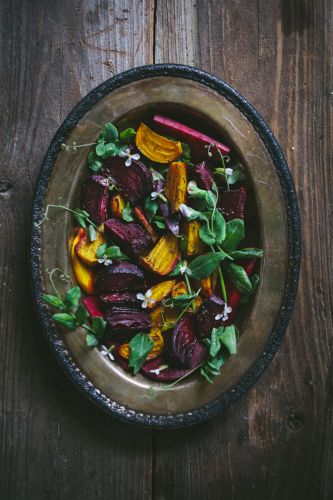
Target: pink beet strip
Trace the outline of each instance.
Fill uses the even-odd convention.
[[[89,296],[85,298],[84,298],[82,302],[85,307],[89,313],[91,317],[104,317],[104,314],[101,309],[99,298],[95,296]]]
[[[214,144],[220,150],[222,154],[227,154],[231,151],[229,147],[194,129],[172,119],[165,117],[161,115],[154,115],[154,122],[162,126],[172,132],[182,135],[186,140],[191,141],[195,141],[204,144]]]
[[[228,305],[232,308],[232,312],[229,314],[228,319],[224,322],[224,326],[232,323],[239,305],[241,295],[237,288],[233,284],[227,285],[227,289]],[[244,269],[249,277],[252,275],[255,265],[256,259],[253,259],[239,263]]]

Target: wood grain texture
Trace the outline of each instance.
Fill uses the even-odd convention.
[[[151,497],[151,434],[112,420],[83,398],[62,374],[42,336],[33,308],[29,287],[27,253],[32,195],[42,159],[55,131],[71,109],[86,93],[113,74],[133,66],[153,62],[153,2],[146,0],[132,1],[37,1],[1,1],[0,13],[1,31],[1,82],[0,113],[1,119],[0,209],[2,242],[0,246],[1,318],[0,362],[1,369],[0,391],[0,496],[1,500],[122,498],[145,499]]]
[[[2,240],[0,247],[0,278],[3,291],[0,300],[0,498],[5,500],[56,499],[140,499],[169,500],[234,499],[325,500],[333,497],[332,320],[332,226],[332,176],[330,151],[332,135],[332,24],[333,6],[331,0],[137,0],[75,0],[1,0],[0,5],[1,41],[0,49],[1,73],[0,114],[1,118],[0,213]],[[154,61],[193,64],[225,79],[253,103],[272,128],[285,153],[295,181],[303,225],[303,256],[299,295],[294,315],[280,350],[267,371],[253,389],[219,418],[192,429],[154,433],[122,424],[107,417],[82,397],[60,371],[41,335],[30,297],[26,252],[32,196],[41,161],[54,132],[70,110],[88,91],[112,75],[125,69]]]
[[[176,2],[162,1],[157,2],[158,19],[156,39],[162,39],[162,33],[173,33],[169,43],[156,44],[155,58],[159,61],[191,63],[194,55],[196,65],[226,80],[251,101],[272,128],[285,153],[292,172],[298,194],[303,228],[303,248],[301,280],[296,309],[281,348],[268,370],[252,390],[221,417],[198,428],[157,435],[155,444],[156,464],[155,474],[156,499],[269,499],[327,499],[333,496],[332,428],[333,424],[332,392],[332,230],[332,184],[330,144],[332,138],[332,1],[281,1],[253,0],[198,1],[184,0]],[[172,13],[177,16],[182,29],[174,29]],[[190,39],[195,44],[189,53],[186,49]]]

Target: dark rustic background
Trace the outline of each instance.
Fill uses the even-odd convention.
[[[0,500],[78,499],[157,500],[247,499],[312,500],[333,498],[332,411],[332,161],[330,157],[333,89],[332,68],[332,1],[328,0],[95,0],[0,0],[1,41],[0,50],[1,93],[0,98],[0,207],[1,241],[0,248],[1,310],[0,369],[1,410],[0,459]],[[27,256],[31,202],[42,158],[55,131],[74,105],[95,86],[122,70],[152,62],[177,62],[198,66],[223,78],[250,100],[272,128],[287,157],[297,190],[303,226],[303,250],[301,279],[296,309],[281,348],[267,371],[251,391],[216,419],[192,429],[162,432],[138,429],[109,418],[82,397],[67,380],[53,358],[40,331],[30,295]]]

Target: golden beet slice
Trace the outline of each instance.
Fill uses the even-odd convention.
[[[169,163],[179,157],[182,152],[181,142],[170,140],[154,132],[142,122],[141,122],[137,130],[136,137],[136,145],[140,152],[152,161],[159,163]]]
[[[168,280],[157,284],[150,288],[152,294],[150,298],[155,300],[155,302],[153,303],[148,303],[148,308],[152,309],[153,308],[160,302],[170,294],[176,282],[176,280]]]
[[[181,204],[185,203],[186,199],[187,185],[187,170],[185,162],[172,162],[169,166],[167,176],[166,178],[165,191],[166,198],[168,199],[172,213],[179,211]]]
[[[101,232],[96,231],[96,238],[94,241],[90,241],[89,235],[87,229],[84,235],[77,244],[75,248],[75,251],[77,255],[85,265],[92,266],[98,264],[98,259],[96,255],[96,252],[100,245],[106,243],[106,239]],[[103,224],[99,228],[103,233],[104,228]]]
[[[71,260],[72,266],[78,285],[88,294],[93,294],[94,290],[94,272],[88,267],[84,265],[78,257],[75,250],[76,246],[85,235],[85,232],[83,228],[78,230],[78,231],[72,242],[71,247]]]
[[[209,277],[202,279],[198,282],[198,287],[202,288],[201,289],[201,293],[207,298],[210,298],[214,293],[216,288],[218,276],[218,272],[216,269]]]
[[[180,259],[181,255],[180,249],[177,237],[172,234],[168,234],[161,237],[160,239],[150,252],[142,259],[142,264],[149,270],[162,276],[164,276],[172,272],[176,265]]]
[[[199,236],[199,232],[201,227],[200,221],[194,220],[192,221],[186,221],[183,225],[183,230],[187,240],[186,252],[188,256],[195,256],[200,254],[204,252],[205,246]]]
[[[152,328],[150,331],[149,336],[154,343],[154,344],[146,359],[151,360],[157,358],[162,352],[164,348],[164,340],[160,329],[156,328]],[[124,343],[120,345],[120,346],[118,351],[119,355],[128,360],[130,356],[130,348],[129,343]]]
[[[110,206],[111,215],[118,218],[122,219],[122,213],[126,205],[126,203],[124,199],[120,194],[115,194],[117,195],[112,196],[109,206]]]

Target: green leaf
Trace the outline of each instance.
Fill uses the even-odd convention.
[[[91,319],[92,325],[93,326],[91,326],[97,339],[101,340],[103,338],[106,327],[106,321],[101,317],[92,317]]]
[[[152,221],[155,226],[160,229],[166,229],[166,224],[164,222],[154,219],[152,220],[154,221]]]
[[[213,271],[217,268],[219,264],[227,255],[223,252],[211,252],[206,254],[196,257],[188,266],[191,272],[191,277],[195,279],[201,279],[210,276]]]
[[[122,215],[122,219],[126,221],[126,222],[130,222],[134,221],[134,218],[132,209],[128,201],[124,209],[123,210]]]
[[[102,165],[102,161],[98,160],[96,160],[90,164],[89,167],[92,172],[96,173],[101,169]]]
[[[149,222],[151,222],[158,209],[158,204],[156,200],[152,200],[150,196],[149,196],[145,198],[144,203],[144,211],[147,218]]]
[[[134,375],[138,373],[141,367],[145,361],[147,356],[153,347],[154,343],[148,334],[140,333],[131,339],[130,344],[130,352],[129,365],[133,370]]]
[[[220,212],[219,210],[216,210],[214,214],[213,223],[213,231],[215,235],[215,242],[220,245],[221,245],[224,240],[226,236],[226,224],[225,220],[223,216]]]
[[[86,226],[85,217],[80,213],[75,213],[74,216],[76,220],[77,220],[79,224],[82,228],[86,228]]]
[[[219,329],[213,328],[211,335],[210,351],[209,350],[210,356],[215,357],[220,350],[221,346],[220,339],[220,334]]]
[[[58,309],[60,309],[64,308],[64,304],[63,301],[56,296],[54,295],[44,295],[46,294],[42,295],[43,300],[50,305]]]
[[[223,242],[223,248],[228,252],[236,249],[241,241],[244,239],[245,235],[244,222],[240,219],[234,219],[226,223],[226,234],[225,238]]]
[[[111,259],[122,260],[128,260],[128,257],[123,253],[119,247],[120,246],[113,245],[115,246],[108,247],[105,252],[104,254],[109,258]]]
[[[108,246],[107,243],[103,243],[105,244],[100,245],[97,250],[96,253],[97,258],[103,258],[105,254],[107,247]]]
[[[86,336],[86,345],[89,347],[94,347],[98,345],[98,340],[93,334],[89,333]]]
[[[57,313],[52,316],[52,319],[56,322],[60,324],[68,329],[72,330],[76,328],[76,322],[72,316],[73,315],[71,315],[67,313]]]
[[[91,242],[95,241],[97,237],[96,231],[93,225],[91,224],[90,223],[88,230],[89,234],[89,238]]]
[[[64,302],[66,306],[67,307],[73,310],[77,308],[79,301],[81,297],[81,290],[79,286],[77,286],[72,288],[66,293],[65,297]]]
[[[231,185],[232,185],[241,180],[245,180],[246,179],[246,175],[245,174],[242,170],[238,169],[234,169],[232,174],[228,176],[228,184]]]
[[[171,273],[168,274],[168,276],[178,276],[180,273],[180,269],[183,265],[184,267],[184,261],[182,260],[180,261],[179,261],[176,265],[174,269]]]
[[[111,143],[107,143],[105,146],[105,151],[103,155],[103,159],[117,155],[118,149],[115,144]]]
[[[237,289],[241,292],[247,292],[252,289],[252,285],[250,280],[246,272],[243,267],[230,262],[226,263],[226,268],[231,280]]]
[[[103,133],[104,131],[104,139],[106,143],[108,143],[113,142],[117,140],[119,135],[117,128],[110,122],[109,122],[104,125]]]
[[[223,332],[220,336],[220,340],[225,347],[227,348],[230,354],[235,354],[237,351],[237,343],[235,327],[234,325],[230,325],[225,327],[224,326]]]
[[[263,256],[263,251],[262,249],[252,248],[244,248],[239,250],[231,251],[229,255],[235,259],[247,259],[258,258]]]
[[[260,278],[258,274],[255,274],[251,276],[250,279],[252,285],[252,289],[248,292],[243,293],[240,298],[240,303],[244,304],[247,303],[250,298],[255,292],[257,288],[260,281]]]
[[[214,245],[215,243],[215,237],[211,231],[209,227],[208,222],[207,222],[203,224],[202,224],[199,231],[199,236],[200,238],[205,244],[210,245]]]
[[[120,133],[119,138],[121,141],[127,144],[135,142],[133,140],[136,135],[136,131],[132,128],[127,128]]]
[[[105,144],[103,143],[99,143],[96,147],[96,154],[99,156],[103,156],[105,154],[106,150]]]
[[[192,164],[190,160],[191,160],[191,153],[189,145],[186,143],[182,143],[182,154],[179,159],[179,161],[182,161],[191,166]]]
[[[82,325],[85,324],[89,317],[89,314],[87,310],[84,306],[83,304],[79,304],[77,309],[75,313],[75,318],[78,325]]]

